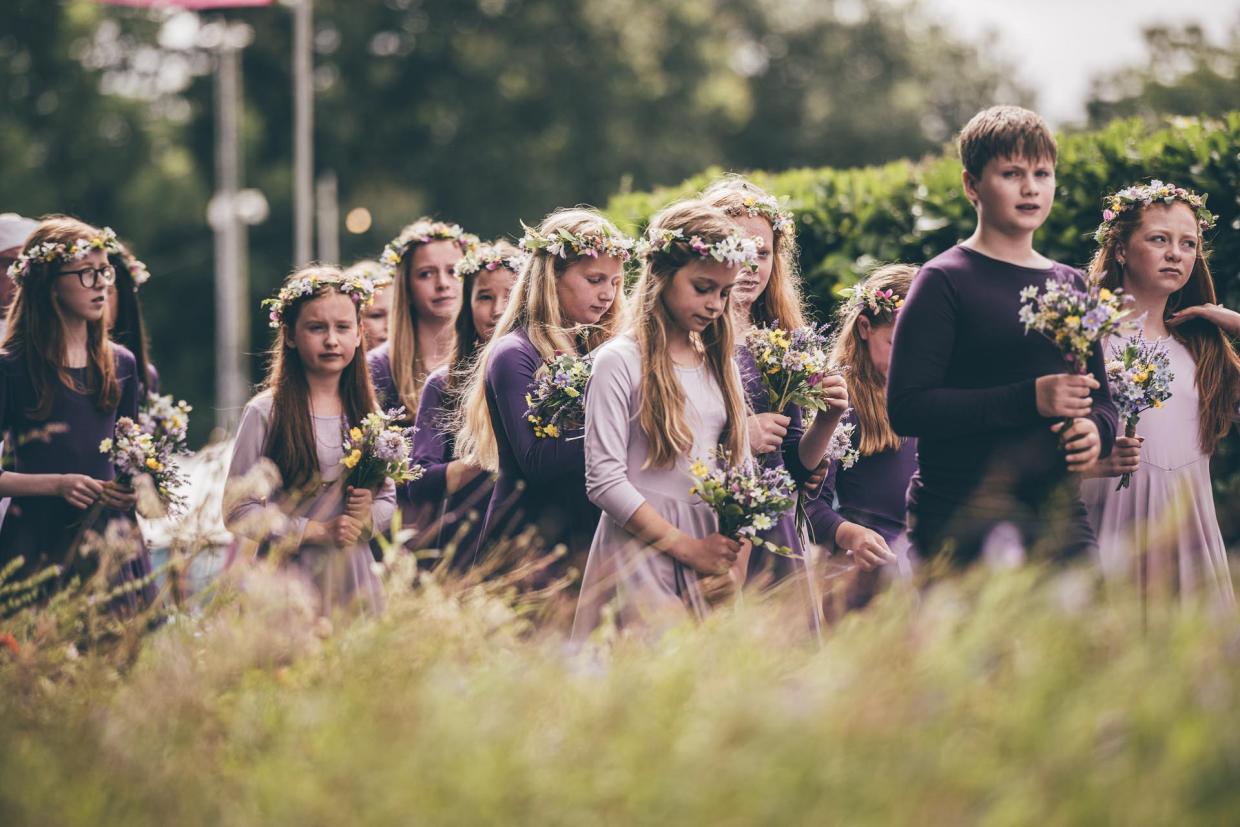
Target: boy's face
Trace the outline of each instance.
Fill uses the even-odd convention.
[[[1048,216],[1054,197],[1056,183],[1054,165],[1048,158],[1033,160],[1022,157],[995,157],[986,163],[980,176],[975,178],[965,171],[963,181],[966,194],[976,207],[980,222],[1006,234],[1032,233],[1042,225]]]

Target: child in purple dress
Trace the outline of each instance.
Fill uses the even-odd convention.
[[[600,348],[586,398],[586,481],[589,497],[602,511],[590,550],[573,628],[573,640],[585,641],[612,608],[621,629],[657,632],[682,619],[703,615],[707,605],[699,578],[733,573],[738,583],[744,580],[748,547],[719,534],[715,511],[691,493],[694,462],[710,462],[716,448],[732,459],[747,455],[744,397],[734,359],[733,323],[728,300],[740,268],[757,265],[755,247],[742,257],[736,247],[742,236],[725,212],[702,201],[685,201],[668,206],[651,220],[644,271],[633,293],[633,312],[626,332]],[[721,254],[730,245],[734,255]]]
[[[757,271],[741,273],[731,296],[736,326],[736,356],[750,413],[747,419],[748,438],[752,449],[767,467],[786,467],[796,483],[807,483],[827,452],[833,432],[848,406],[847,389],[842,377],[831,375],[822,384],[833,401],[831,410],[817,415],[808,430],[804,427],[801,408],[791,403],[782,411],[771,411],[766,385],[744,341],[745,334],[756,324],[792,330],[807,325],[796,266],[795,224],[792,215],[781,209],[776,199],[744,178],[733,176],[713,183],[703,194],[703,199],[726,212],[744,233],[761,241]],[[761,547],[755,548],[750,558],[750,576],[764,570],[779,580],[804,567],[802,540],[796,526],[795,509],[790,509],[763,538],[777,545],[789,548],[796,557],[776,555]]]
[[[406,422],[411,424],[416,420],[422,388],[427,376],[446,363],[452,347],[453,327],[462,303],[461,284],[453,269],[463,256],[477,245],[478,239],[455,224],[436,221],[424,217],[405,227],[399,235],[385,247],[380,262],[391,279],[391,310],[387,327],[388,341],[368,351],[367,362],[380,409],[404,408]],[[428,527],[437,505],[418,498],[416,491],[402,485],[397,492],[404,527],[419,530]]]
[[[453,458],[456,428],[461,419],[460,391],[480,348],[490,339],[509,302],[514,284],[526,258],[511,244],[502,240],[482,245],[456,263],[456,271],[468,304],[456,318],[453,350],[448,365],[431,373],[422,390],[413,442],[413,462],[423,467],[423,477],[406,487],[412,498],[437,503],[437,512],[424,537],[415,540],[414,546],[428,546],[450,553],[453,565],[461,566],[472,556],[481,526],[480,513],[489,505],[494,479],[478,467]]]
[[[346,276],[336,267],[309,267],[291,275],[271,304],[272,325],[277,330],[265,389],[246,405],[238,431],[224,494],[225,519],[229,530],[246,541],[244,557],[278,555],[287,571],[303,580],[317,597],[321,614],[356,606],[376,611],[382,604],[381,587],[372,570],[373,559],[366,541],[387,528],[395,508],[395,488],[389,479],[376,491],[346,486],[343,444],[345,433],[377,407],[366,366],[359,316],[373,289],[368,279]],[[282,487],[278,492],[263,491],[249,473],[263,462],[276,468]]]
[[[1236,605],[1226,552],[1216,515],[1209,459],[1235,423],[1240,405],[1240,361],[1231,340],[1240,336],[1240,314],[1218,304],[1202,236],[1215,222],[1200,196],[1185,189],[1157,181],[1123,189],[1108,198],[1090,274],[1109,290],[1122,289],[1135,300],[1134,314],[1144,314],[1143,338],[1165,343],[1173,376],[1170,399],[1139,416],[1138,437],[1118,436],[1111,458],[1098,462],[1082,489],[1098,536],[1100,562],[1107,577],[1137,585],[1145,599],[1184,599],[1204,597],[1231,608]],[[1130,485],[1117,491],[1115,476],[1131,473]]]
[[[838,460],[831,463],[829,474],[817,497],[809,501],[806,508],[815,541],[848,555],[856,569],[843,592],[847,608],[861,608],[873,597],[887,568],[905,551],[906,491],[916,465],[917,439],[900,437],[892,429],[886,411],[886,382],[896,318],[917,268],[896,264],[878,268],[851,291],[848,299],[840,308],[831,366],[845,370],[852,407],[844,422],[853,426],[851,449],[857,452],[855,462],[845,469]]]
[[[1095,541],[1080,498],[1077,473],[1112,446],[1117,414],[1106,387],[1102,351],[1095,345],[1085,376],[1068,373],[1059,350],[1048,339],[1026,332],[1019,318],[1021,289],[1040,288],[1051,278],[1083,284],[1081,273],[1037,254],[1032,237],[1048,216],[1054,197],[1057,144],[1042,118],[1020,107],[1000,106],[978,113],[960,135],[964,191],[979,214],[972,237],[921,266],[897,319],[888,383],[887,407],[896,434],[918,438],[918,466],[908,494],[911,537],[921,558],[942,558],[964,566],[976,559],[993,529],[1006,523],[1017,532],[1030,555],[1046,558],[1072,557],[1088,551]],[[1061,421],[1072,420],[1066,432]]]
[[[24,577],[54,564],[64,567],[66,577],[88,577],[97,570],[98,558],[75,553],[85,531],[101,532],[111,520],[132,521],[137,495],[114,481],[115,472],[99,443],[113,436],[117,418],[137,416],[139,379],[133,353],[105,337],[107,290],[116,277],[106,255],[118,248],[111,229],[99,229],[65,216],[44,219],[30,236],[19,259],[9,271],[18,289],[9,310],[0,366],[0,423],[13,454],[13,466],[0,474],[0,496],[13,497],[0,534],[0,566],[20,556],[25,560],[15,576]],[[150,574],[150,559],[140,538],[110,578],[122,584]],[[153,597],[153,586],[120,598],[121,608],[136,609]]]
[[[588,353],[613,336],[621,314],[624,271],[634,243],[592,208],[557,210],[542,221],[537,230],[528,230],[520,246],[533,256],[519,276],[511,300],[492,337],[482,351],[462,397],[463,425],[457,436],[456,455],[467,463],[498,474],[484,520],[475,560],[493,549],[502,554],[509,550],[502,541],[533,527],[535,547],[547,551],[563,545],[566,555],[556,571],[579,570],[598,521],[598,511],[586,497],[583,428],[564,429],[556,436],[537,436],[527,417],[527,396],[545,364],[559,354]]]

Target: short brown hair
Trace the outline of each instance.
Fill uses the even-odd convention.
[[[988,161],[997,157],[1022,157],[1030,160],[1049,159],[1053,165],[1057,160],[1057,146],[1054,136],[1045,120],[1035,112],[1018,106],[1002,105],[988,108],[978,113],[965,125],[958,138],[958,149],[963,166],[970,175],[979,177]]]

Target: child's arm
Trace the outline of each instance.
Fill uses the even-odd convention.
[[[537,438],[526,416],[528,406],[525,399],[542,364],[536,353],[517,347],[508,347],[494,354],[486,367],[486,381],[495,397],[504,433],[496,435],[500,439],[507,438],[523,478],[531,484],[553,483],[566,477],[581,476],[585,471],[585,453],[580,430],[561,432],[557,438]]]
[[[628,457],[632,396],[635,380],[632,374],[640,371],[629,364],[624,353],[607,349],[596,358],[585,401],[586,421],[584,449],[586,491],[588,498],[619,525],[625,526],[646,500],[628,479]]]
[[[956,437],[978,432],[1029,426],[1041,420],[1037,405],[1036,380],[1032,378],[990,388],[952,388],[944,385],[954,346],[957,321],[957,296],[944,275],[937,270],[922,267],[897,318],[888,382],[887,404],[892,427],[899,435]]]
[[[823,383],[829,402],[828,410],[819,412],[809,429],[805,430],[803,438],[799,441],[794,458],[785,450],[785,463],[790,473],[798,484],[808,479],[825,456],[830,445],[832,437],[841,420],[848,408],[849,402],[846,382],[842,376],[833,375],[824,378]]]

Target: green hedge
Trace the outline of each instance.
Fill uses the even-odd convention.
[[[822,317],[832,309],[838,289],[853,283],[875,264],[897,261],[922,263],[973,232],[974,212],[962,194],[959,163],[954,151],[945,151],[941,156],[856,169],[800,169],[777,173],[754,172],[751,178],[772,192],[788,198],[797,218],[802,268],[809,298]],[[1083,268],[1093,253],[1092,234],[1100,219],[1102,197],[1123,186],[1150,177],[1173,181],[1209,195],[1209,205],[1220,221],[1207,241],[1221,302],[1240,309],[1240,112],[1232,112],[1222,120],[1174,118],[1155,130],[1141,120],[1118,121],[1099,131],[1061,135],[1056,205],[1037,239],[1038,250],[1051,257]],[[697,192],[722,171],[713,168],[679,185],[645,193],[628,193],[615,196],[606,209],[627,230],[639,230],[656,210],[670,200]],[[1240,541],[1240,438],[1234,430],[1214,460],[1215,494],[1226,539]]]

